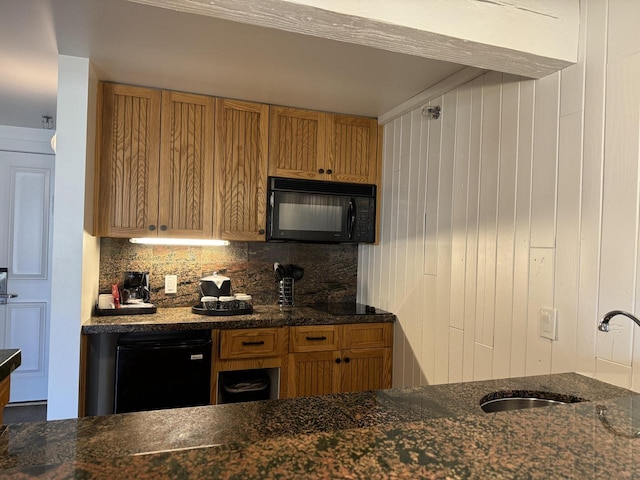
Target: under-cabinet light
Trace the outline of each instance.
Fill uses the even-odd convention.
[[[230,241],[209,239],[197,239],[175,238],[131,238],[128,240],[132,243],[151,245],[169,245],[192,246],[228,246]]]

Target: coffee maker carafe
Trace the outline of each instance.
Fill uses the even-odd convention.
[[[131,271],[125,271],[124,275],[122,291],[122,301],[124,304],[139,303],[148,303],[150,299],[149,272]]]

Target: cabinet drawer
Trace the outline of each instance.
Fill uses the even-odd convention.
[[[330,351],[339,349],[338,341],[339,337],[338,333],[339,327],[335,325],[321,325],[319,326],[303,326],[291,327],[290,332],[290,351],[295,352]]]
[[[277,356],[281,354],[280,342],[282,335],[281,329],[275,328],[266,328],[264,329],[252,329],[226,330],[221,332],[220,341],[220,359],[247,358]]]
[[[391,347],[393,340],[393,323],[365,323],[363,324],[350,324],[344,325],[343,335],[341,348],[366,348]]]

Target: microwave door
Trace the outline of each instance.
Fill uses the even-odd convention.
[[[349,241],[349,223],[351,210],[350,199],[341,196],[288,192],[273,192],[272,221],[272,230],[271,235],[272,239],[334,242]]]

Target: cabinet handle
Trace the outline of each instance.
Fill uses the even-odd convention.
[[[265,229],[259,229],[258,233],[261,234],[261,235],[265,233]]]
[[[156,228],[156,226],[154,225],[149,225],[149,227],[148,227],[150,231],[154,231]]]
[[[166,231],[168,227],[165,225],[161,225],[160,228],[161,231]]]
[[[349,357],[345,357],[344,360],[345,363],[349,363],[350,362],[350,358]]]
[[[326,336],[322,336],[314,337],[306,336],[306,340],[309,341],[322,341],[327,339],[327,337]]]
[[[325,172],[328,174],[332,174],[332,172],[333,174],[332,169],[329,169]]]
[[[264,345],[265,343],[263,340],[261,341],[255,341],[251,342],[243,341],[242,344],[244,346],[251,346]]]
[[[336,364],[340,364],[341,363],[341,359],[340,358],[336,358],[335,361]]]
[[[319,174],[323,174],[324,173],[324,169],[320,168],[318,171]]]

